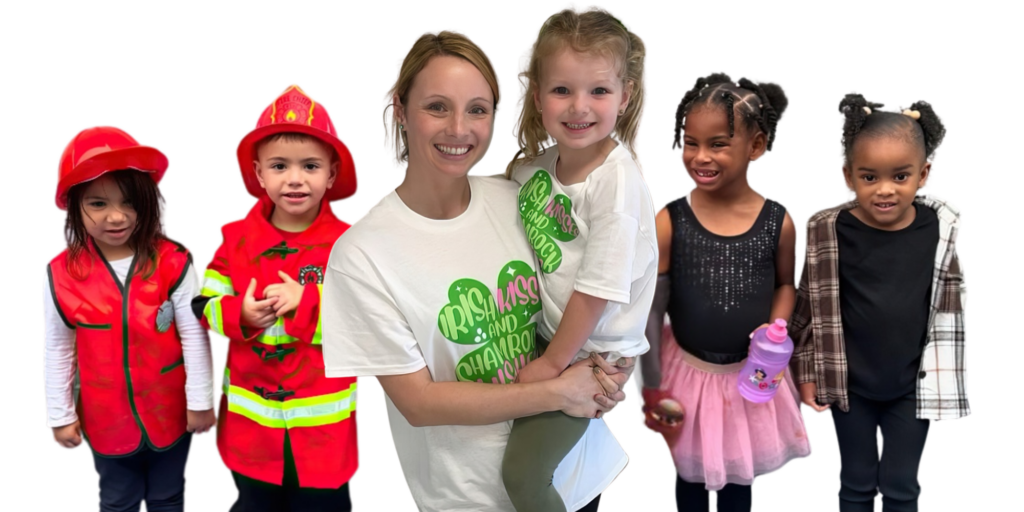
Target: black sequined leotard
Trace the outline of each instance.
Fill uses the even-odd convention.
[[[769,319],[775,287],[776,266],[775,261],[785,210],[780,204],[767,199],[751,230],[736,236],[719,236],[701,226],[685,197],[668,205],[672,223],[671,268],[671,290],[668,311],[675,339],[683,349],[705,361],[717,364],[728,364],[743,360],[747,355],[750,332]]]

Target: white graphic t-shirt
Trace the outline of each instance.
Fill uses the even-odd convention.
[[[408,374],[427,367],[434,381],[469,381],[510,384],[517,371],[536,356],[535,327],[541,304],[532,251],[522,234],[516,212],[516,184],[499,177],[470,177],[471,199],[466,212],[451,221],[424,218],[409,209],[393,191],[339,239],[333,248],[323,283],[323,346],[327,377],[394,375]],[[442,426],[412,427],[388,398],[389,417],[396,448],[412,495],[421,511],[513,511],[499,472],[512,421],[483,426]],[[625,465],[627,457],[602,420],[592,420],[587,433],[559,466],[554,480],[569,510],[578,510],[603,491]]]
[[[518,202],[521,220],[539,263],[540,290],[544,308],[538,334],[549,340],[555,334],[573,290],[610,301],[592,333],[576,358],[586,358],[590,352],[611,352],[610,358],[636,356],[646,352],[649,346],[644,333],[655,290],[658,260],[657,241],[653,201],[637,165],[626,148],[618,144],[602,164],[580,184],[562,185],[555,172],[559,152],[557,146],[550,147],[540,156],[514,170],[513,179],[521,185]]]

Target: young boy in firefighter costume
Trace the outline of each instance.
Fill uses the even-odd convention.
[[[204,325],[230,339],[218,430],[218,448],[233,476],[240,495],[231,512],[278,511],[346,511],[351,509],[347,483],[358,466],[355,418],[356,378],[326,379],[321,346],[320,302],[324,268],[335,240],[350,226],[334,217],[329,202],[349,197],[357,190],[354,164],[347,148],[338,138],[326,110],[293,85],[265,109],[254,130],[240,142],[237,154],[247,191],[260,200],[244,219],[222,227],[224,240],[206,271],[201,296],[193,304]]]
[[[169,163],[157,149],[139,145],[131,136],[115,127],[100,127],[83,130],[69,144],[61,157],[56,200],[57,206],[68,211],[65,227],[68,248],[47,265],[45,376],[49,425],[58,444],[73,449],[85,436],[93,451],[95,467],[100,476],[100,511],[138,511],[144,499],[149,511],[183,511],[184,473],[192,432],[205,432],[214,425],[210,348],[206,331],[191,313],[191,301],[199,292],[199,282],[187,249],[163,236],[160,219],[161,197],[157,186]],[[75,398],[76,373],[79,390]]]

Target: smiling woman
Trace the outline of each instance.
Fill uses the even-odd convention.
[[[488,149],[499,95],[493,69],[482,51],[462,35],[444,32],[422,36],[408,53],[391,94],[397,159],[408,163],[404,181],[336,242],[325,274],[323,328],[324,360],[328,377],[377,376],[386,393],[392,433],[405,476],[418,507],[425,511],[470,510],[514,511],[501,480],[502,457],[513,419],[556,410],[591,419],[625,397],[619,390],[630,372],[609,376],[588,360],[573,366],[555,380],[513,385],[520,369],[536,357],[535,329],[541,308],[534,257],[516,215],[517,186],[499,177],[467,176]],[[555,473],[554,484],[571,511],[591,503],[625,464],[625,456],[601,420],[593,420],[585,438],[568,457],[568,467],[584,469]]]

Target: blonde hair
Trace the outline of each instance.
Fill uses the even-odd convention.
[[[549,135],[543,126],[541,112],[537,109],[533,99],[539,85],[541,60],[567,47],[579,53],[598,53],[613,56],[619,63],[619,74],[627,88],[631,88],[630,100],[623,114],[616,120],[615,133],[619,141],[625,145],[635,160],[635,141],[643,108],[644,94],[643,80],[645,49],[642,39],[626,29],[620,21],[604,10],[594,9],[581,13],[566,9],[548,18],[541,28],[533,48],[529,67],[519,75],[526,89],[523,99],[523,106],[518,122],[518,141],[520,149],[506,169],[506,177],[510,177],[514,168],[523,162],[533,159],[543,152],[542,144],[548,141]]]
[[[391,118],[391,128],[397,160],[401,162],[407,161],[409,156],[407,136],[400,126],[397,117],[397,106],[392,99],[397,95],[403,107],[407,105],[408,92],[415,78],[426,66],[432,58],[440,56],[452,56],[464,59],[478,69],[490,87],[494,100],[494,108],[496,112],[499,99],[499,89],[496,74],[488,58],[480,48],[464,35],[448,31],[443,31],[436,34],[425,33],[414,44],[403,61],[398,78],[388,94],[390,108],[394,108]],[[385,127],[387,128],[386,112],[385,108]]]

